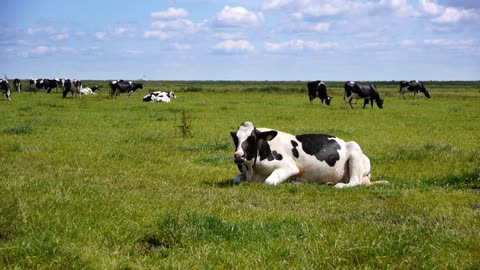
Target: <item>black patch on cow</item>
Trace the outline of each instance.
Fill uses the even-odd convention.
[[[296,148],[298,145],[298,143],[292,140],[291,143],[293,147],[292,149],[292,153],[295,158],[299,158],[299,153],[297,149]]]
[[[332,168],[340,158],[339,152],[338,152],[341,148],[337,141],[329,139],[335,137],[327,135],[319,134],[306,134],[304,135],[297,135],[296,138],[298,141],[302,143],[302,148],[304,152],[310,155],[314,155],[319,161],[325,161]]]
[[[271,159],[268,157],[272,156],[272,152],[269,145],[267,141],[263,139],[260,139],[257,141],[258,145],[258,153],[260,157],[260,160],[266,160],[264,159],[273,160],[274,158]]]
[[[267,158],[268,161],[278,160],[282,160],[283,158],[283,156],[282,155],[278,153],[274,150],[274,152],[273,150]]]

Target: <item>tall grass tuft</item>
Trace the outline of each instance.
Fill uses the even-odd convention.
[[[32,132],[32,128],[30,124],[22,124],[20,125],[14,126],[1,128],[0,131],[1,133],[8,134],[18,134],[16,135],[24,134],[28,134]]]

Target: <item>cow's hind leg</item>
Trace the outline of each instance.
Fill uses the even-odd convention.
[[[351,141],[352,142],[347,142],[346,147],[347,151],[349,154],[348,162],[349,172],[349,183],[337,183],[334,187],[339,188],[351,187],[361,185],[370,185],[370,160],[363,153],[359,145],[355,142]]]

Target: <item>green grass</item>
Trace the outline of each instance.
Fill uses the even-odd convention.
[[[329,92],[334,98],[330,107],[308,103],[305,82],[158,81],[145,83],[145,90],[134,93],[129,99],[125,94],[116,99],[109,98],[107,81],[86,81],[86,85],[100,85],[100,94],[79,99],[61,98],[61,93],[12,93],[12,102],[0,100],[0,269],[54,269],[75,268],[98,269],[204,268],[275,269],[359,269],[403,269],[407,268],[480,269],[480,210],[469,205],[480,201],[480,196],[473,191],[480,186],[480,105],[480,84],[476,82],[425,82],[433,97],[429,100],[409,94],[406,100],[398,98],[398,85],[393,82],[378,82],[377,86],[385,102],[385,109],[362,109],[360,100],[353,111],[343,103],[343,82],[328,82]],[[324,185],[285,183],[275,187],[251,183],[233,185],[231,181],[238,171],[232,161],[233,145],[229,132],[248,119],[261,127],[270,127],[293,133],[325,133],[357,141],[372,162],[372,180],[388,180],[391,184],[340,190]],[[179,98],[168,104],[142,103],[141,98],[146,93],[157,90],[175,91]],[[191,136],[181,136],[182,115],[189,115]]]

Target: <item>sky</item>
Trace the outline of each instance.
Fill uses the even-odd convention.
[[[185,1],[179,0],[88,0],[76,1],[54,0],[3,0],[0,12],[0,72],[8,78],[73,78],[85,80],[108,80],[112,79],[145,80],[276,80],[284,81],[303,80],[345,81],[350,80],[480,80],[480,1],[474,0],[250,0],[238,1],[198,0]]]

